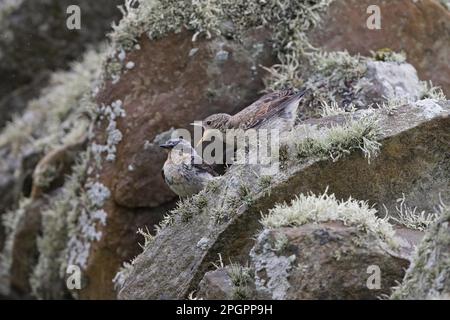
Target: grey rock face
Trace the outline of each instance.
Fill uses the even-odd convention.
[[[391,99],[395,98],[401,100],[413,102],[419,99],[422,91],[422,86],[418,78],[416,69],[411,65],[407,63],[388,62],[376,61],[367,61],[367,74],[359,81],[367,104],[376,102],[381,103],[386,99]]]
[[[340,222],[330,222],[318,224],[308,224],[300,227],[276,229],[272,231],[266,230],[260,234],[255,245],[250,254],[256,275],[256,289],[259,297],[269,299],[375,299],[382,294],[389,294],[392,286],[402,279],[405,269],[409,264],[408,260],[397,257],[388,252],[376,236],[367,234],[355,227],[345,226]],[[372,272],[371,267],[379,268],[381,282],[375,287],[369,278]],[[275,248],[277,239],[286,238],[285,247]]]
[[[232,166],[217,187],[206,191],[205,196],[208,203],[205,208],[196,211],[188,221],[175,217],[174,222],[159,233],[152,245],[137,258],[132,272],[118,296],[122,299],[184,298],[195,289],[212,262],[220,252],[226,262],[229,258],[234,262],[245,262],[254,243],[252,238],[261,226],[259,222],[261,212],[265,213],[276,203],[290,200],[297,194],[311,191],[320,194],[328,187],[328,192],[336,194],[337,198],[349,198],[364,199],[377,206],[383,212],[383,205],[393,214],[398,199],[404,192],[412,207],[417,206],[419,210],[432,211],[435,204],[439,202],[439,192],[444,201],[450,200],[449,187],[449,164],[448,160],[450,135],[449,128],[450,102],[440,102],[441,111],[433,113],[432,119],[424,108],[413,104],[401,106],[391,116],[381,110],[376,111],[380,128],[379,140],[382,144],[379,156],[368,163],[360,153],[354,152],[338,161],[310,158],[305,161],[287,161],[280,171],[272,177],[269,189],[261,188],[257,166]],[[302,124],[319,129],[346,123],[348,116],[335,116],[326,118],[308,120]],[[195,245],[204,237],[210,239],[206,248],[199,249]],[[356,119],[369,111],[362,111],[352,114]],[[286,261],[280,261],[287,271],[289,267]],[[234,208],[235,198],[240,205]]]

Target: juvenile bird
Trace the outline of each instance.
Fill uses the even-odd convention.
[[[245,130],[252,129],[279,129],[281,132],[289,130],[293,127],[297,114],[297,110],[301,99],[307,90],[303,90],[296,93],[292,89],[288,89],[267,94],[262,97],[238,113],[232,116],[224,113],[214,114],[203,120],[201,124],[204,129],[203,136],[198,145],[210,137],[211,129],[220,130],[223,134],[228,129],[241,129]]]
[[[171,190],[181,197],[189,197],[199,192],[205,187],[208,182],[218,175],[209,164],[205,163],[193,148],[189,142],[183,139],[172,139],[159,146],[162,148],[169,149],[168,157],[162,169],[162,174],[165,181]]]

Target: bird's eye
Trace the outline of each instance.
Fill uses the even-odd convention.
[[[207,125],[211,125],[211,121],[209,119],[206,123]]]

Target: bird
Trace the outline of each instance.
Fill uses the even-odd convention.
[[[203,136],[197,144],[197,146],[212,136],[213,129],[218,130],[224,135],[227,129],[241,129],[245,130],[252,129],[277,129],[281,132],[290,130],[294,125],[300,100],[306,94],[307,88],[296,92],[292,89],[286,89],[267,94],[262,97],[244,109],[233,116],[225,113],[214,114],[208,117],[200,123],[193,123],[193,125],[200,125],[204,128]]]
[[[161,148],[168,149],[169,151],[168,157],[163,166],[162,171],[162,176],[166,183],[172,191],[182,198],[190,197],[200,192],[206,186],[208,182],[214,179],[218,176],[217,172],[207,163],[202,159],[188,141],[181,138],[169,139],[166,143],[160,145]]]

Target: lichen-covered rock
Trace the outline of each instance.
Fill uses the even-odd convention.
[[[235,264],[207,272],[199,284],[199,288],[195,296],[200,299],[213,300],[244,300],[254,299],[256,295],[254,280],[254,274],[253,269],[236,264]]]
[[[414,1],[402,0],[394,3],[380,0],[336,0],[331,3],[323,17],[320,26],[312,30],[308,35],[312,44],[330,51],[347,50],[352,54],[370,55],[370,52],[385,48],[389,48],[398,52],[403,51],[407,53],[407,59],[418,71],[420,78],[432,80],[434,84],[442,86],[446,94],[450,93],[450,81],[448,77],[450,70],[450,12],[437,1],[431,0]],[[379,6],[381,17],[381,29],[370,30],[367,26],[367,20],[370,15],[367,11],[368,7],[373,5]],[[342,23],[342,17],[346,17],[346,23]]]
[[[396,289],[390,298],[395,299],[442,299],[446,300],[450,299],[450,208],[442,203],[439,212],[440,216],[433,226],[429,228],[422,241],[418,246],[409,268],[402,283]]]
[[[103,229],[104,239],[94,246],[86,271],[91,283],[84,291],[87,297],[102,297],[109,288],[109,294],[114,294],[113,288],[99,287],[96,281],[104,281],[97,273],[100,269],[102,274],[112,279],[123,260],[131,258],[137,253],[129,248],[136,239],[134,233],[121,233],[124,228],[136,228],[136,219],[145,214],[157,224],[165,209],[164,204],[173,202],[175,195],[169,190],[161,176],[160,172],[167,155],[158,145],[163,142],[160,133],[173,128],[191,128],[190,123],[203,118],[214,112],[235,112],[252,101],[263,87],[262,73],[254,70],[260,64],[271,64],[273,59],[266,33],[261,30],[249,32],[243,44],[223,38],[218,38],[210,41],[202,40],[192,42],[193,33],[186,31],[179,34],[168,35],[163,39],[150,42],[146,37],[139,41],[140,49],[128,54],[124,63],[133,62],[134,68],[121,75],[117,83],[109,82],[99,94],[99,104],[109,105],[115,101],[122,101],[125,117],[117,119],[117,129],[122,135],[113,161],[108,161],[108,154],[99,173],[99,178],[111,191],[111,198],[105,210],[108,214],[108,223]],[[96,145],[106,145],[110,136],[107,132],[108,120],[103,122],[95,137]],[[96,249],[105,246],[113,249],[121,255],[115,255],[108,251]],[[103,266],[106,259],[115,259],[107,263],[111,267],[109,275]],[[115,230],[120,230],[121,236],[117,234]]]
[[[419,80],[417,73],[414,67],[408,63],[400,62],[368,61],[366,75],[358,82],[364,98],[365,106],[378,103],[381,104],[386,100],[396,99],[405,102],[405,101],[414,102],[420,99],[424,90],[423,84]]]
[[[113,21],[121,17],[117,6],[123,4],[122,0],[91,1],[85,0],[18,0],[16,1],[6,1],[0,5],[0,26],[2,30],[2,36],[0,40],[0,72],[2,76],[0,80],[0,128],[4,126],[7,121],[11,120],[11,115],[21,113],[26,107],[27,101],[38,96],[39,92],[47,83],[52,72],[59,69],[66,69],[71,61],[77,60],[82,53],[91,45],[103,40]],[[81,30],[69,30],[66,26],[66,21],[69,16],[66,12],[69,5],[79,5],[81,12]]]
[[[260,298],[289,300],[302,299],[375,299],[383,294],[389,294],[391,289],[404,276],[404,270],[409,264],[408,260],[392,255],[376,236],[367,234],[356,227],[346,226],[341,222],[327,222],[316,224],[308,224],[298,227],[267,230],[260,234],[255,245],[250,254],[256,275],[256,289]],[[380,285],[373,286],[369,278],[373,271],[373,265],[380,270]]]
[[[450,136],[448,131],[450,104],[446,102],[434,103],[433,113],[417,105],[403,105],[392,114],[382,110],[362,111],[350,114],[356,119],[356,123],[344,125],[349,117],[337,116],[305,121],[302,128],[295,131],[302,135],[288,139],[286,151],[281,152],[282,165],[280,171],[269,178],[258,176],[258,167],[254,165],[243,166],[233,165],[222,179],[191,200],[179,206],[149,247],[136,258],[131,272],[119,294],[121,299],[183,298],[193,291],[219,252],[225,259],[245,263],[253,243],[252,237],[260,227],[259,221],[260,213],[268,210],[276,203],[290,200],[295,194],[313,192],[321,193],[327,188],[339,198],[367,199],[371,204],[377,204],[382,213],[384,205],[394,215],[399,189],[421,210],[430,211],[439,200],[439,193],[446,201],[450,198],[448,182],[449,164],[444,155],[449,152],[449,145],[441,138]],[[364,120],[366,114],[378,114],[375,133],[373,125]],[[322,132],[316,137],[305,140],[305,127]],[[347,153],[363,149],[367,156],[373,155],[369,162],[358,152]],[[377,153],[377,145],[372,139],[380,141],[382,145],[377,158],[372,157]],[[426,195],[421,190],[429,190]]]

